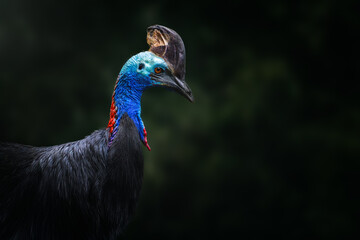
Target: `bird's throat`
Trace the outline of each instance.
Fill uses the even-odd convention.
[[[140,139],[150,152],[151,149],[147,140],[147,133],[143,122],[141,118],[141,105],[140,101],[141,99],[142,91],[138,90],[129,89],[121,85],[121,82],[119,82],[119,77],[116,83],[112,99],[110,110],[110,118],[108,123],[107,128],[109,132],[109,148],[116,137],[122,116],[126,114],[131,118],[138,130]]]

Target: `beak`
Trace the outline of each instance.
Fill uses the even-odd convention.
[[[177,92],[186,98],[191,102],[194,102],[194,96],[193,98],[192,92],[190,88],[185,81],[181,81],[178,77],[174,76],[168,69],[167,71],[160,75],[150,74],[151,78],[156,81],[159,85],[164,87],[169,88]]]
[[[180,80],[176,77],[173,78],[177,86],[175,90],[182,95],[187,98],[190,102],[194,102],[194,98],[192,94],[192,92],[190,88],[186,82]]]
[[[185,81],[185,59],[186,59],[184,43],[178,33],[171,29],[160,25],[150,26],[147,30],[147,42],[150,47],[149,51],[162,58],[168,63],[169,69],[159,76],[153,75],[153,79],[158,82],[163,86],[173,89],[185,97],[191,102],[193,102],[194,98],[191,90]]]

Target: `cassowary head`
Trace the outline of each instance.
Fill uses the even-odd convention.
[[[160,25],[156,25],[148,28],[147,41],[150,46],[149,51],[139,53],[130,58],[125,64],[120,72],[120,76],[124,76],[127,80],[129,85],[135,90],[142,91],[148,87],[159,86],[173,89],[185,97],[191,102],[194,101],[191,90],[185,81],[185,49],[183,41],[175,31]]]
[[[117,80],[111,106],[110,117],[108,128],[110,132],[110,145],[118,129],[121,116],[126,113],[132,119],[139,131],[140,138],[147,148],[150,150],[147,140],[145,127],[140,115],[141,111],[141,106],[140,102],[143,91],[150,87],[158,86],[173,89],[185,97],[193,103],[193,96],[191,90],[185,81],[185,49],[184,44],[181,38],[175,31],[160,25],[155,25],[147,28],[147,42],[150,47],[149,51],[142,52],[133,56],[126,62],[121,70]]]

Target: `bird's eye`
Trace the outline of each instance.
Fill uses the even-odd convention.
[[[143,69],[145,65],[142,63],[140,63],[138,69],[141,70]]]
[[[154,70],[155,73],[158,74],[162,73],[164,70],[162,68],[158,67],[157,66]]]

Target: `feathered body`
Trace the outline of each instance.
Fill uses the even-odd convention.
[[[109,130],[99,130],[79,141],[51,147],[34,147],[15,144],[0,144],[0,180],[1,184],[0,193],[0,239],[115,239],[125,226],[134,210],[142,183],[143,163],[142,151],[137,129],[126,113],[120,121],[118,133],[108,149]]]
[[[168,55],[166,51],[160,56],[150,51],[145,51],[130,58],[123,67],[116,82],[111,105],[109,122],[106,129],[98,130],[81,140],[51,147],[35,147],[16,144],[0,143],[0,240],[22,240],[26,239],[33,240],[71,239],[82,240],[117,239],[127,224],[135,209],[141,187],[143,175],[143,158],[141,146],[141,142],[150,150],[147,140],[147,135],[141,116],[141,97],[144,90],[153,86],[165,86],[175,89],[192,101],[191,91],[186,84],[183,79],[178,79],[175,73],[178,69],[172,62],[184,61],[175,54]],[[162,26],[156,26],[149,31],[159,34],[152,38],[170,39],[177,34]],[[181,45],[176,51],[182,52]],[[173,44],[166,42],[167,46]]]

